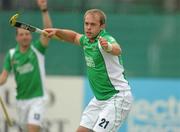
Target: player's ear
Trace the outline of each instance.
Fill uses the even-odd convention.
[[[105,29],[105,24],[102,24],[101,26],[101,30]]]

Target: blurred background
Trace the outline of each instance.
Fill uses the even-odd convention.
[[[54,27],[73,29],[83,34],[83,15],[86,10],[92,8],[101,8],[107,15],[107,31],[113,35],[120,44],[123,51],[123,58],[126,75],[131,85],[135,100],[131,114],[124,125],[122,126],[121,131],[126,132],[180,132],[180,0],[48,0],[48,7],[53,23]],[[47,86],[50,98],[46,124],[45,125],[44,131],[49,132],[74,132],[79,123],[81,112],[88,102],[92,95],[86,76],[86,69],[82,50],[78,47],[55,40],[51,40],[46,56]],[[41,28],[42,28],[41,14],[36,4],[36,0],[0,0],[0,71],[2,71],[3,61],[8,49],[15,47],[15,30],[8,23],[9,18],[16,13],[20,13],[20,20]],[[2,89],[1,93],[5,100],[15,123],[16,117],[13,106],[14,103],[13,94],[14,87],[13,78],[10,78],[8,82]],[[14,127],[8,128],[6,122],[0,121],[0,132],[14,132],[18,131],[18,126],[16,122]],[[35,41],[40,36],[33,34]]]

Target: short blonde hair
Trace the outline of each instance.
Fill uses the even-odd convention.
[[[84,15],[84,20],[88,13],[89,14],[98,14],[100,17],[100,24],[102,25],[106,23],[106,16],[104,12],[102,10],[98,9],[89,9],[91,10],[87,10]]]

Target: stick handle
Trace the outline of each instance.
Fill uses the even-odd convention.
[[[43,29],[36,28],[36,31],[34,32],[41,34],[47,35],[48,33],[42,30]],[[59,40],[60,40],[60,38],[54,35],[52,38]]]
[[[2,98],[0,96],[0,103],[2,107],[3,112],[6,120],[9,126],[12,126],[13,124],[10,118],[9,117],[7,110],[4,103],[3,102]]]

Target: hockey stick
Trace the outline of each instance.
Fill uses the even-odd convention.
[[[10,25],[14,27],[21,28],[26,29],[24,30],[29,30],[30,32],[34,32],[45,35],[45,37],[48,33],[39,28],[36,27],[26,23],[20,22],[22,21],[17,21],[17,19],[19,16],[19,14],[16,14],[12,16],[9,21]],[[53,36],[53,38],[57,39],[61,39],[59,37],[55,36]]]
[[[12,126],[13,124],[10,118],[4,103],[1,97],[0,98],[0,102],[4,115],[5,118],[9,126]]]

